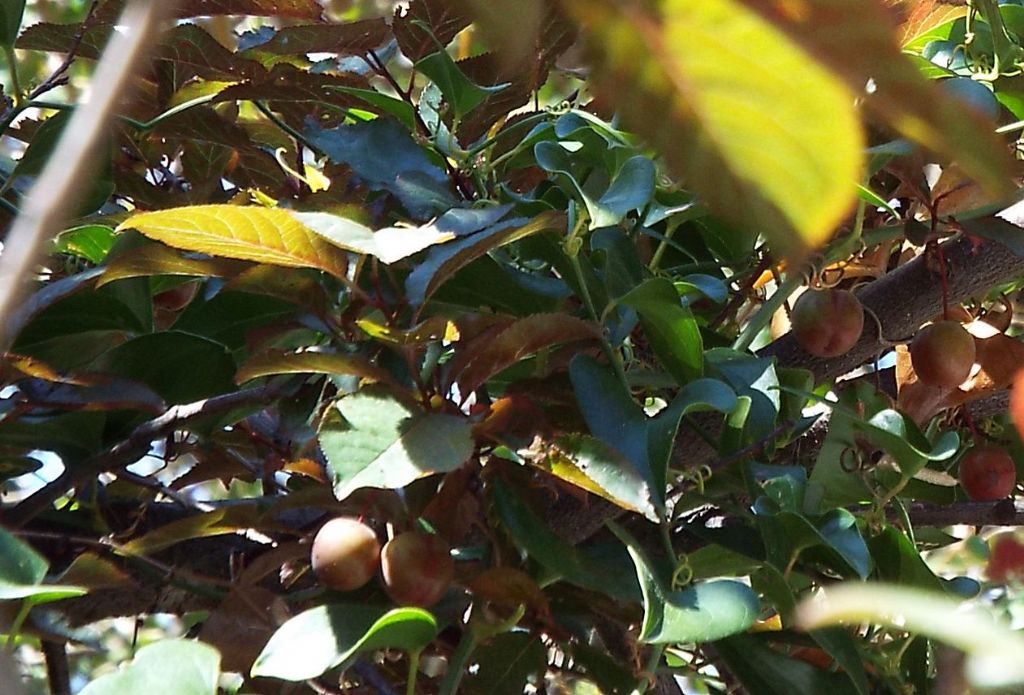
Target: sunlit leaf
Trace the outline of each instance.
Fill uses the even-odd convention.
[[[617,0],[577,0],[565,3],[571,15],[590,32],[597,87],[621,109],[627,125],[651,140],[672,166],[716,213],[734,224],[770,234],[782,246],[816,245],[826,240],[854,201],[854,183],[861,173],[863,140],[851,93],[775,27],[736,0],[670,0],[652,8]]]
[[[343,398],[337,405],[342,417],[330,418],[320,431],[320,444],[329,463],[337,499],[343,499],[360,487],[398,489],[423,476],[454,470],[469,458],[473,451],[472,428],[467,420],[451,415],[418,411],[404,404],[383,389],[366,388],[356,394]]]
[[[132,228],[153,239],[177,248],[231,258],[285,266],[318,268],[339,277],[344,277],[347,261],[344,252],[310,229],[285,209],[223,205],[203,205],[141,213],[131,216],[117,227],[117,231]]]
[[[253,665],[251,675],[255,677],[270,677],[291,681],[300,681],[316,677],[333,667],[360,653],[389,648],[418,651],[431,642],[436,635],[438,627],[434,617],[429,612],[416,608],[401,608],[388,611],[382,608],[361,604],[335,604],[317,606],[290,619],[275,632]]]
[[[157,275],[169,275],[199,277],[222,277],[236,274],[249,266],[223,259],[193,258],[184,256],[163,244],[150,244],[119,255],[107,264],[103,275],[97,283],[97,287],[116,280],[132,277],[143,277]]]
[[[147,645],[138,650],[134,659],[121,670],[98,678],[83,689],[80,695],[134,695],[140,693],[172,692],[176,695],[215,695],[220,669],[220,656],[216,649],[203,643],[185,639],[167,639]]]
[[[780,3],[773,0],[738,0],[744,5],[756,11],[843,79],[863,100],[864,105],[906,136],[952,159],[996,195],[1008,195],[1015,190],[1008,151],[994,132],[995,123],[976,112],[959,100],[950,98],[921,75],[916,65],[903,54],[891,18],[877,0],[819,0],[812,2]]]

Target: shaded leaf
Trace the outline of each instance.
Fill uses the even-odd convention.
[[[485,695],[522,695],[530,682],[539,682],[547,666],[546,649],[539,637],[527,632],[510,632],[499,635],[476,650],[473,655],[473,661],[479,667],[466,677],[460,689],[470,694]]]
[[[311,144],[325,154],[333,162],[347,165],[372,190],[388,191],[397,197],[413,217],[424,219],[451,208],[455,201],[446,172],[415,141],[406,129],[395,120],[383,118],[325,130],[312,122],[307,123],[304,135]]]
[[[203,643],[185,639],[166,639],[142,647],[128,665],[117,672],[103,676],[90,683],[81,691],[81,695],[126,695],[144,693],[168,692],[168,687],[172,687],[174,695],[215,695],[220,669],[220,657],[216,649]]]
[[[432,250],[424,261],[416,267],[406,280],[406,290],[409,302],[418,307],[458,270],[480,257],[499,247],[530,235],[545,231],[562,229],[566,220],[563,213],[548,211],[526,222],[519,218],[507,220],[481,232],[463,238]]]
[[[736,635],[716,642],[714,647],[730,670],[742,683],[745,690],[753,695],[789,695],[793,693],[832,693],[842,695],[853,692],[849,681],[841,674],[824,671],[804,661],[789,657],[771,648],[763,637],[756,635]]]
[[[853,183],[861,173],[863,140],[852,97],[845,87],[775,28],[747,8],[729,0],[714,0],[697,3],[675,0],[661,4],[657,10],[614,0],[580,0],[564,3],[571,15],[591,32],[596,84],[622,111],[626,124],[648,138],[718,215],[736,225],[769,233],[777,243],[793,248],[802,242],[814,246],[826,240],[854,201]]]
[[[591,560],[580,550],[558,536],[537,517],[536,513],[520,500],[512,486],[501,478],[495,478],[490,487],[491,497],[495,510],[504,530],[535,560],[557,574],[567,582],[586,588],[606,593],[612,588],[606,575],[606,568],[598,565]]]
[[[290,26],[277,29],[268,40],[253,45],[252,49],[261,52],[283,55],[304,55],[308,53],[332,53],[340,55],[362,55],[372,50],[379,48],[390,39],[390,31],[383,17],[339,24],[325,24]]]
[[[28,544],[0,527],[0,584],[4,587],[32,586],[40,583],[44,578],[49,565],[44,557]]]
[[[581,341],[593,341],[600,338],[600,330],[595,324],[563,314],[536,314],[513,322],[495,334],[488,334],[483,339],[469,343],[449,374],[446,379],[447,384],[458,382],[461,395],[465,398],[494,375],[544,348],[565,343]]]
[[[320,444],[328,460],[337,499],[343,499],[360,487],[398,489],[426,475],[454,470],[468,460],[473,451],[472,428],[467,420],[455,416],[417,411],[402,403],[386,391],[378,388],[366,388],[337,402],[341,417],[329,417],[319,433]]]
[[[134,338],[104,353],[89,365],[92,370],[126,378],[146,384],[170,404],[188,403],[220,393],[227,393],[235,389],[233,378],[236,364],[224,346],[206,338],[178,331],[168,331]]]
[[[282,17],[313,20],[320,19],[323,11],[321,4],[316,0],[178,0],[174,6],[173,12],[175,17],[182,18],[229,15],[241,15],[275,17]],[[97,15],[99,19],[112,20],[119,16],[125,0],[108,0],[101,7]]]
[[[26,2],[23,0],[7,0],[0,4],[0,45],[12,47],[16,41],[21,24]]]
[[[170,275],[200,277],[224,277],[236,275],[248,266],[227,260],[190,257],[183,255],[163,244],[150,244],[119,255],[106,264],[103,275],[97,282],[97,286],[124,278],[160,275]]]
[[[698,325],[691,312],[681,304],[678,292],[669,280],[661,278],[645,281],[620,299],[619,303],[633,308],[639,313],[644,331],[656,355],[664,368],[682,385],[701,375],[703,368],[703,341]]]
[[[653,496],[647,483],[623,456],[596,438],[578,435],[567,435],[557,440],[547,462],[552,474],[602,497],[625,509],[640,514],[655,522],[658,518],[652,499],[661,495]]]
[[[416,608],[402,608],[386,611],[382,608],[367,605],[334,604],[320,606],[303,612],[289,620],[276,631],[252,666],[251,675],[255,677],[271,677],[291,681],[300,681],[313,678],[361,653],[387,648],[395,648],[416,653],[433,640],[438,628],[435,619],[429,612]]]
[[[400,49],[406,57],[415,62],[445,46],[461,31],[469,25],[470,17],[457,8],[454,3],[443,0],[412,0],[407,7],[397,9],[391,24]]]
[[[314,374],[351,375],[378,382],[390,383],[394,380],[388,372],[360,356],[314,351],[291,352],[280,350],[271,350],[253,356],[239,367],[235,375],[235,381],[239,384],[259,377],[282,374]]]
[[[132,215],[118,226],[117,231],[133,228],[150,238],[177,248],[231,258],[285,266],[318,268],[339,277],[345,277],[347,262],[344,252],[304,225],[289,211],[277,208],[243,207],[228,205],[200,205]]]

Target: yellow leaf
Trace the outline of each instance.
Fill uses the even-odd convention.
[[[282,266],[316,268],[341,278],[345,277],[347,258],[345,252],[303,224],[285,209],[224,205],[204,205],[169,209],[132,215],[118,227],[117,231],[133,228],[148,237],[176,248],[224,257]]]

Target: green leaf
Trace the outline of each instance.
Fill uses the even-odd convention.
[[[37,552],[32,547],[9,532],[0,527],[0,586],[5,589],[9,587],[32,586],[40,584],[44,578],[49,565],[44,557]]]
[[[392,263],[412,255],[428,247],[455,239],[455,233],[432,222],[418,227],[389,227],[375,231],[349,219],[322,212],[297,212],[292,214],[306,226],[338,247],[355,252],[374,256],[386,263]]]
[[[53,242],[52,249],[53,253],[65,253],[74,255],[84,258],[94,264],[99,264],[104,261],[114,242],[114,232],[112,228],[105,225],[96,224],[76,227],[63,231]]]
[[[90,369],[141,382],[148,386],[170,404],[188,403],[221,393],[228,393],[235,389],[234,381],[235,363],[223,345],[203,337],[177,331],[168,331],[134,338],[104,353],[91,363]]]
[[[382,608],[367,605],[331,604],[309,609],[285,622],[273,635],[252,666],[251,675],[255,677],[270,677],[291,681],[300,681],[314,678],[361,653],[391,648],[412,652],[419,652],[435,638],[438,628],[435,618],[427,611],[417,608],[402,608],[386,611]]]
[[[471,695],[521,695],[529,683],[535,684],[541,680],[547,665],[546,650],[540,638],[527,632],[511,632],[498,635],[473,653],[472,660],[478,667],[463,680],[462,689]]]
[[[341,86],[329,88],[358,98],[396,118],[410,131],[417,128],[415,108],[407,102],[381,93],[371,89]],[[338,26],[334,24],[325,26],[333,30]]]
[[[100,677],[85,687],[79,695],[137,695],[141,693],[165,693],[169,695],[216,695],[220,668],[220,655],[216,649],[203,643],[185,639],[167,639],[142,647],[131,662],[120,671]]]
[[[509,83],[487,87],[483,87],[475,83],[466,76],[445,49],[422,58],[414,65],[415,69],[427,76],[440,90],[448,104],[452,107],[455,119],[459,119],[478,105],[486,98],[505,89]]]
[[[343,279],[347,265],[345,253],[305,225],[292,213],[284,209],[227,205],[201,205],[140,213],[129,217],[117,227],[117,231],[133,228],[150,238],[176,248],[230,258],[284,266],[318,268]]]
[[[778,29],[736,0],[668,0],[656,6],[641,6],[609,0],[574,0],[565,3],[567,11],[589,31],[597,88],[621,109],[626,125],[647,137],[715,212],[732,224],[767,233],[785,248],[824,243],[851,206],[862,165],[863,136],[856,113],[853,94]]]
[[[578,476],[582,475],[593,484],[585,488],[630,511],[641,514],[652,521],[657,522],[658,518],[653,501],[654,497],[647,483],[621,454],[596,438],[580,435],[567,435],[556,440],[557,454],[551,454],[551,473],[572,483],[579,484]],[[563,459],[572,469],[572,475],[567,474],[561,465]]]
[[[698,583],[681,590],[670,590],[663,579],[657,576],[638,543],[614,525],[611,529],[626,545],[634,564],[644,599],[644,617],[639,638],[646,643],[661,644],[687,644],[716,640],[748,629],[757,618],[760,608],[757,596],[748,585],[736,581],[721,580]]]
[[[564,540],[542,522],[530,508],[518,499],[514,488],[501,478],[495,477],[490,486],[491,498],[494,504],[494,509],[504,529],[516,543],[523,547],[531,557],[566,581],[575,585],[601,592],[609,592],[609,580],[605,574],[607,568],[593,562],[578,548]]]
[[[424,261],[416,267],[406,280],[406,291],[410,304],[418,307],[458,270],[491,251],[504,245],[536,233],[564,228],[564,214],[550,211],[541,214],[529,221],[517,218],[501,222],[490,228],[431,250]]]
[[[944,590],[944,584],[923,559],[914,544],[903,532],[893,526],[887,525],[876,535],[869,539],[868,543],[877,568],[877,578],[885,582],[896,583],[909,587],[935,591]]]
[[[797,622],[802,629],[814,629],[832,625],[869,623],[928,636],[966,652],[965,673],[971,685],[980,688],[1010,688],[1024,683],[1024,664],[1018,656],[1024,653],[1024,637],[1010,626],[999,622],[991,610],[980,605],[965,606],[964,602],[940,593],[885,584],[859,584],[849,583],[830,587],[814,598],[806,600],[797,607]]]
[[[305,138],[333,162],[346,165],[372,190],[387,191],[396,196],[412,217],[425,220],[452,207],[456,201],[446,173],[396,120],[381,118],[372,121],[324,129],[313,123],[309,123],[304,133]]]
[[[592,228],[617,225],[629,212],[640,209],[650,201],[655,191],[655,165],[648,157],[637,155],[627,160],[618,171],[605,192],[597,202],[596,208],[592,212]]]
[[[26,3],[25,0],[4,0],[0,5],[0,43],[5,47],[9,48],[13,47],[18,35],[22,20]]]
[[[65,110],[55,114],[44,121],[33,137],[28,147],[10,175],[12,181],[20,177],[35,177],[39,175],[53,154],[66,127],[72,119],[73,111]],[[83,191],[83,195],[76,211],[83,215],[98,210],[106,201],[114,191],[112,162],[109,156],[105,156],[105,149],[97,152],[87,190]],[[0,6],[0,23],[4,20],[4,10]],[[5,1],[1,6],[7,5]]]
[[[384,389],[370,387],[340,400],[337,408],[341,415],[328,418],[319,435],[320,444],[328,460],[336,497],[343,499],[360,487],[398,489],[424,476],[453,470],[463,464],[473,453],[472,427],[467,420],[456,416],[418,411],[402,403]]]
[[[646,281],[620,299],[619,303],[634,308],[640,315],[641,323],[655,353],[664,368],[682,385],[700,376],[703,368],[703,342],[699,328],[690,310],[682,306],[679,296],[672,282],[662,277]]]
[[[753,695],[790,695],[794,693],[831,693],[839,695],[855,692],[849,680],[842,674],[827,672],[801,660],[788,657],[770,647],[761,635],[736,635],[716,642],[714,647],[732,673],[742,682],[745,691]]]

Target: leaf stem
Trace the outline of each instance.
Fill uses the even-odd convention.
[[[17,65],[17,60],[14,47],[11,45],[5,45],[4,50],[9,70],[11,80],[12,96],[15,108],[21,107],[23,101],[23,95],[21,89]]]
[[[422,649],[409,652],[409,665],[406,689],[406,695],[415,695],[416,689],[416,683],[418,674],[420,657]]]

